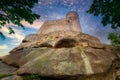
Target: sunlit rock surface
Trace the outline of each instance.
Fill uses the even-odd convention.
[[[20,67],[17,71],[17,75],[34,74],[36,74],[40,76],[45,77],[46,80],[50,80],[48,79],[53,78],[52,80],[115,80],[118,75],[119,77],[119,73],[117,69],[119,69],[120,67],[120,48],[103,44],[95,37],[89,35],[81,32],[81,29],[79,24],[77,19],[72,30],[65,29],[66,25],[62,26],[63,28],[57,30],[57,28],[63,24],[59,24],[58,25],[59,21],[56,20],[57,23],[54,23],[54,21],[50,21],[50,24],[48,25],[49,21],[48,23],[44,23],[43,25],[37,34],[33,34],[29,35],[23,40],[21,44],[10,52],[10,54],[2,58],[2,61],[7,64],[10,65]],[[60,22],[63,22],[67,21],[72,23],[73,19],[68,16],[70,15],[74,16],[79,16],[74,12],[70,12],[72,13],[68,13],[65,21],[64,20],[60,20]]]
[[[16,76],[15,78],[15,72],[17,69],[18,68],[13,67],[1,62],[0,60],[0,80],[15,80]]]

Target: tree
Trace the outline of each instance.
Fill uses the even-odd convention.
[[[110,38],[112,45],[120,46],[120,35],[119,35],[115,33],[110,33],[108,38],[109,40]]]
[[[23,24],[20,22],[23,20],[27,21],[28,23],[32,24],[34,20],[39,19],[40,16],[39,15],[32,12],[32,8],[35,6],[33,5],[39,1],[37,0],[1,0],[0,3],[0,28],[4,27],[5,24],[13,23],[14,24],[20,26],[24,28]],[[10,27],[8,28],[9,30],[9,34],[15,34],[14,30]],[[0,36],[4,38],[4,34],[1,32],[0,31]]]
[[[90,5],[90,9],[86,12],[92,14],[95,16],[101,16],[102,17],[102,21],[100,22],[104,25],[103,26],[109,25],[107,24],[110,24],[112,29],[115,29],[120,28],[120,0],[94,0],[91,6]],[[108,38],[110,39],[112,44],[115,45],[120,44],[120,34],[118,34],[110,33]]]

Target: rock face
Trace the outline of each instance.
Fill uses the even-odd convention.
[[[16,72],[17,68],[10,66],[9,66],[4,63],[3,64],[0,60],[0,80],[15,80],[15,77],[12,76],[15,75],[15,70]]]
[[[101,48],[104,46],[102,45],[101,45],[99,40],[96,38],[83,33],[76,32],[66,31],[68,32],[64,31],[59,31],[55,32],[49,33],[49,35],[47,34],[43,34],[45,35],[41,34],[37,35],[33,34],[27,36],[17,48],[13,49],[10,53],[12,55],[8,55],[3,58],[2,61],[4,61],[8,64],[10,64],[16,66],[20,66],[18,65],[20,61],[19,60],[24,57],[31,52],[35,50],[36,51],[37,51],[36,49],[40,47],[42,48],[43,47],[54,48],[58,49],[56,48],[62,48],[62,47],[67,49],[73,47],[80,45],[84,47],[87,47],[88,46]],[[23,62],[23,59],[22,60]]]
[[[9,66],[5,64],[0,61],[0,76],[3,75],[9,75],[14,73],[12,72],[14,72],[18,69],[11,66]]]
[[[11,51],[10,54],[2,58],[2,61],[7,64],[19,67],[18,71],[17,69],[17,73],[18,75],[31,74],[36,74],[43,77],[58,78],[56,79],[51,79],[54,80],[114,80],[119,72],[118,71],[116,72],[116,69],[120,69],[120,49],[113,46],[106,45],[101,43],[98,39],[94,37],[84,33],[82,33],[79,31],[72,31],[68,30],[64,31],[50,31],[47,35],[46,31],[45,34],[40,30],[39,34],[32,34],[26,37],[19,46]],[[73,15],[73,13],[69,13],[67,16],[67,18],[69,18],[69,14],[72,15]],[[52,80],[48,78],[47,78],[46,80]]]
[[[18,71],[16,72],[20,75],[27,74],[33,74],[31,73],[37,74],[41,76],[48,77],[52,77],[59,78],[63,80],[63,78],[66,80],[82,80],[80,79],[87,80],[114,80],[115,76],[114,74],[115,72],[115,68],[120,66],[114,66],[114,64],[119,64],[115,62],[118,61],[119,57],[118,52],[114,53],[114,48],[111,47],[100,43],[100,41],[96,38],[92,36],[83,33],[67,31],[58,31],[56,32],[52,32],[48,34],[40,34],[36,36],[37,35],[31,35],[25,38],[19,47],[15,48],[9,55],[3,58],[2,60],[8,64],[9,64],[20,67]],[[33,39],[34,39],[36,40],[35,44]],[[25,44],[29,44],[32,43],[31,45],[27,45]]]

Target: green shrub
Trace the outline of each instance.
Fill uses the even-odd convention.
[[[31,74],[23,76],[23,80],[43,80],[39,75],[35,74]]]

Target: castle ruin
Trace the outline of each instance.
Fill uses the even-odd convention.
[[[45,21],[44,24],[43,24],[38,32],[38,34],[48,34],[49,32],[60,31],[69,31],[82,32],[79,20],[79,17],[77,13],[73,11],[72,11],[67,14],[65,19],[53,20]]]

